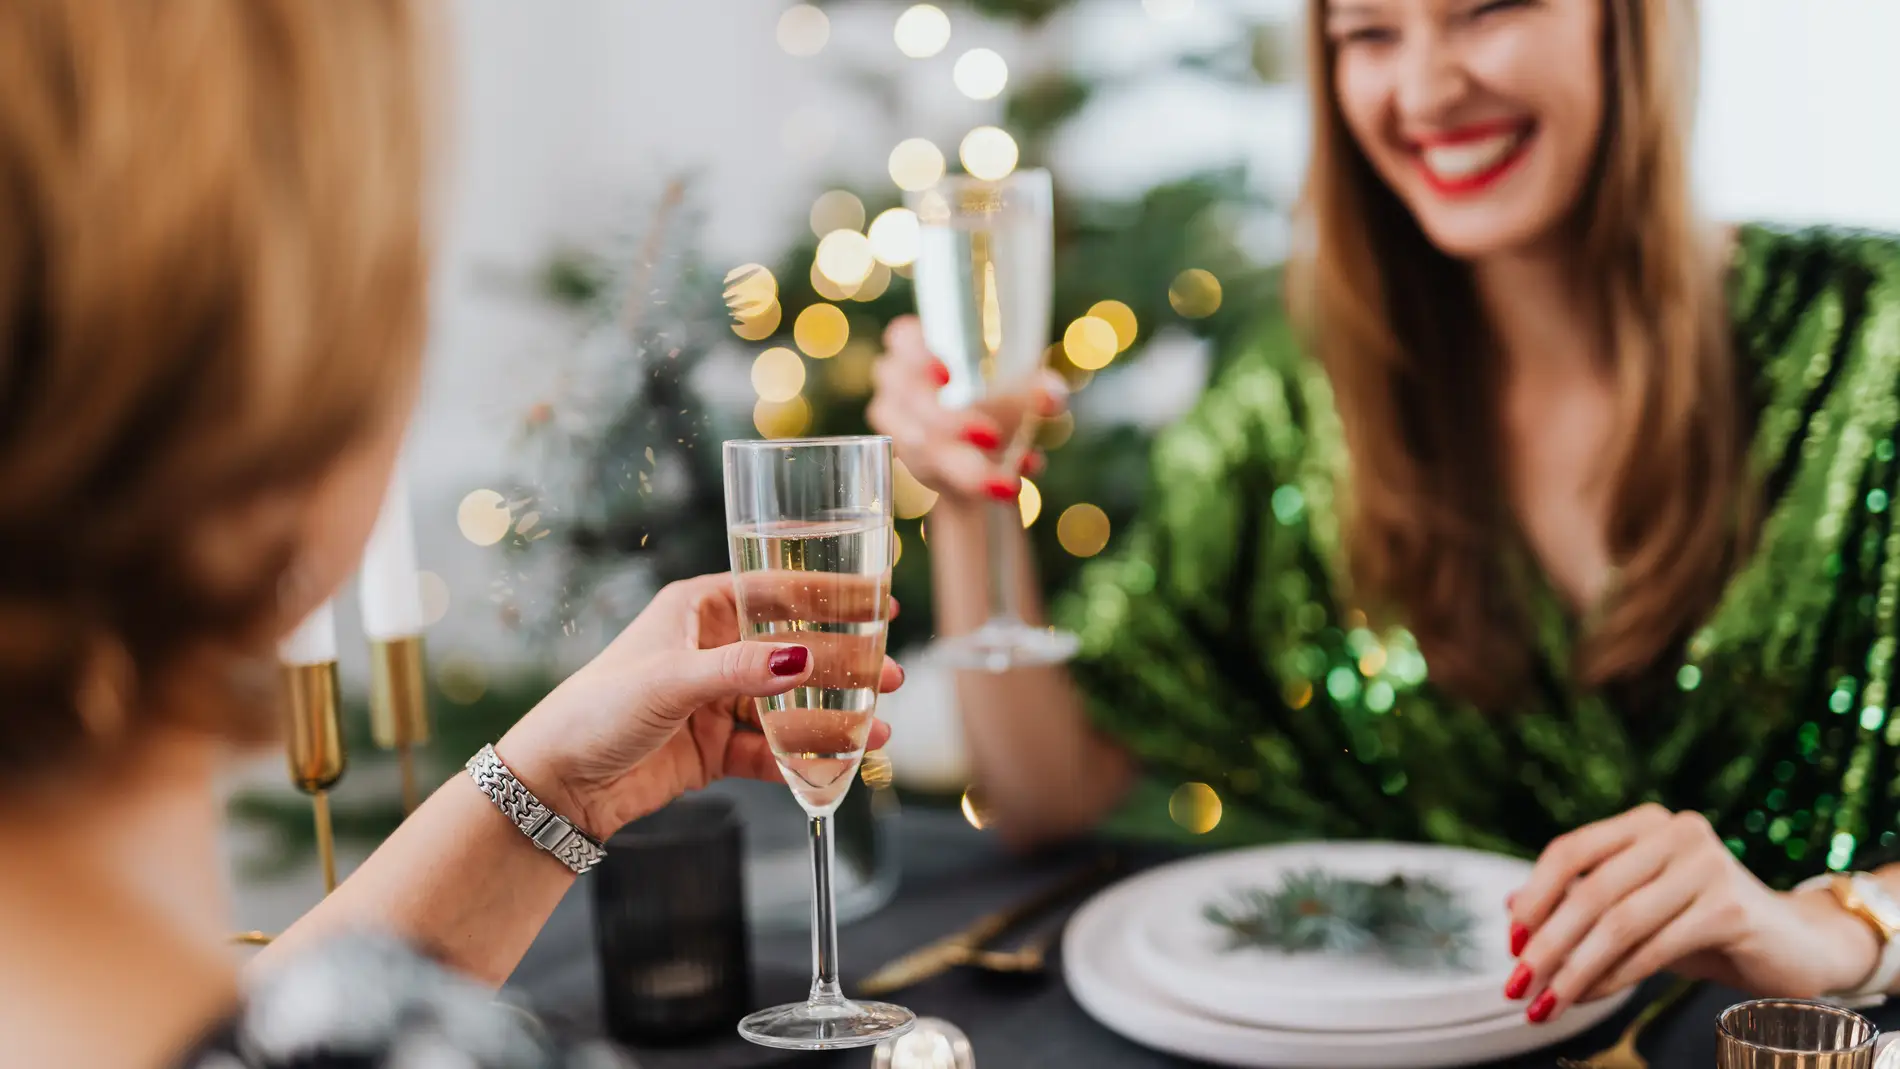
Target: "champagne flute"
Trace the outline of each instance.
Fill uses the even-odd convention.
[[[809,649],[813,669],[805,684],[781,696],[756,699],[759,722],[791,791],[807,815],[812,857],[814,979],[807,1001],[757,1011],[739,1022],[740,1034],[756,1044],[793,1049],[829,1049],[871,1045],[909,1032],[915,1016],[902,1006],[845,999],[840,988],[831,868],[833,857],[832,815],[855,779],[872,723],[884,659],[894,538],[891,505],[891,441],[884,436],[728,441],[723,451],[729,537],[742,640],[799,644]]]
[[[979,407],[986,398],[1026,389],[1042,363],[1049,335],[1053,262],[1053,198],[1050,174],[1045,170],[1025,168],[997,182],[955,175],[906,198],[921,223],[914,275],[918,311],[927,347],[949,368],[950,380],[939,393],[948,408]],[[1023,550],[1019,504],[1012,502],[988,505],[986,520],[990,618],[974,632],[939,640],[936,651],[951,667],[1001,672],[1013,667],[1059,663],[1073,656],[1080,644],[1073,634],[1026,623],[1015,600],[1016,555]],[[1032,442],[1037,422],[1032,413],[1024,415],[1001,459],[1006,470],[1016,470]]]

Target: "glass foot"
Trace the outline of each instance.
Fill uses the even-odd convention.
[[[739,1022],[738,1031],[743,1038],[753,1043],[771,1047],[806,1050],[840,1049],[868,1046],[909,1033],[915,1023],[915,1016],[909,1009],[887,1003],[843,1000],[838,1002],[808,1002],[783,1005],[755,1012]]]
[[[1020,622],[992,620],[972,633],[938,640],[931,653],[941,662],[953,668],[1000,673],[1014,668],[1058,664],[1070,660],[1079,649],[1079,639],[1071,633],[1051,628],[1036,628]]]

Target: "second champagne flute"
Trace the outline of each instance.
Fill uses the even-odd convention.
[[[741,1020],[738,1031],[753,1043],[795,1049],[827,1049],[870,1045],[908,1032],[916,1020],[908,1009],[890,1004],[847,1000],[840,988],[834,903],[832,815],[852,784],[868,740],[884,663],[894,545],[890,438],[867,436],[726,442],[724,446],[725,483],[731,555],[742,640],[803,645],[812,661],[807,682],[783,695],[757,699],[758,720],[789,787],[808,818],[813,875],[813,981],[808,1000],[758,1011]]]
[[[986,398],[1027,389],[1044,360],[1051,315],[1053,256],[1053,193],[1048,171],[1024,168],[997,182],[955,175],[907,198],[920,223],[918,254],[913,268],[918,311],[927,347],[951,372],[940,398],[949,408],[980,407]],[[1013,667],[1058,663],[1072,658],[1079,645],[1074,635],[1025,622],[1016,603],[1013,575],[1024,546],[1017,502],[990,505],[985,514],[990,618],[974,632],[939,640],[936,651],[953,667],[1000,672]],[[1036,420],[1028,413],[1006,446],[1002,462],[1014,471],[1033,440]]]

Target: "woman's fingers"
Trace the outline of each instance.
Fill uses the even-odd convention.
[[[804,683],[815,674],[813,650],[801,644],[743,641],[709,649],[677,651],[653,663],[656,669],[645,681],[641,701],[661,720],[682,721],[701,706],[726,704],[741,696],[759,697],[780,694]]]
[[[1622,925],[1638,919],[1617,912],[1629,897],[1661,873],[1670,861],[1666,841],[1652,835],[1632,843],[1597,864],[1589,874],[1571,883],[1555,911],[1534,930],[1519,955],[1519,964],[1507,988],[1507,997],[1515,998],[1545,988],[1572,957],[1577,948],[1613,919]]]
[[[1513,948],[1519,950],[1528,933],[1538,931],[1566,897],[1573,882],[1639,838],[1664,826],[1671,814],[1661,806],[1649,804],[1557,837],[1540,855],[1526,884],[1513,895],[1509,907],[1513,919]]]
[[[1566,953],[1542,985],[1543,991],[1533,1003],[1533,1021],[1554,1020],[1572,1005],[1583,1000],[1620,969],[1624,974],[1641,967],[1658,950],[1654,945],[1679,917],[1690,911],[1709,875],[1679,865],[1671,866],[1624,895],[1597,916],[1582,939]],[[1637,976],[1644,978],[1695,947],[1688,947]],[[1683,937],[1679,932],[1667,941],[1672,946]]]
[[[906,673],[899,664],[887,656],[884,661],[879,683],[879,692],[888,693],[895,691],[901,687],[906,677]]]
[[[870,732],[867,741],[867,749],[878,749],[887,744],[892,734],[890,726],[881,720],[873,719]]]

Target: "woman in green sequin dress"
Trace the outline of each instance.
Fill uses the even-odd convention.
[[[1852,990],[1874,973],[1881,941],[1823,890],[1787,892],[1803,875],[1852,868],[1900,834],[1900,726],[1889,697],[1900,600],[1900,531],[1893,506],[1900,416],[1900,238],[1835,230],[1703,227],[1690,207],[1686,136],[1695,25],[1687,0],[1312,0],[1309,37],[1316,133],[1290,290],[1301,337],[1269,327],[1229,361],[1192,413],[1159,440],[1142,521],[1058,599],[1052,615],[1083,639],[1074,665],[958,680],[968,739],[996,827],[1023,843],[1164,811],[1146,784],[1206,782],[1225,804],[1221,832],[1243,837],[1381,837],[1457,844],[1538,857],[1537,873],[1511,904],[1521,967],[1510,988],[1535,1021],[1668,966],[1783,995]],[[944,493],[929,520],[941,632],[969,631],[984,619],[983,499],[1016,494],[995,450],[1029,406],[1060,410],[1058,381],[982,412],[945,412],[933,397],[942,375],[910,320],[894,325],[870,415],[916,475]]]

